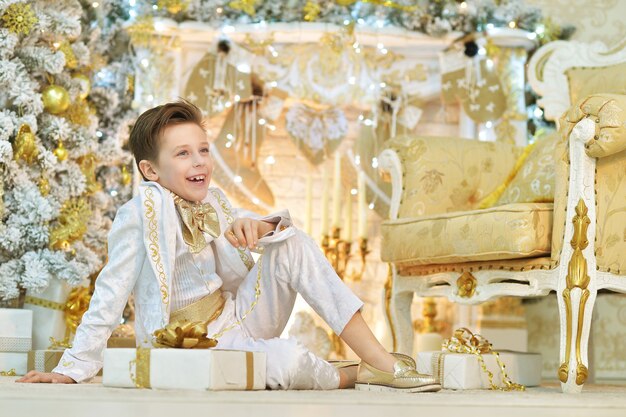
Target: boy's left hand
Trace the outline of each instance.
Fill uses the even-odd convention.
[[[264,235],[274,230],[276,226],[275,224],[249,218],[238,218],[231,224],[225,232],[225,236],[230,243],[235,247],[241,248],[247,246],[250,250],[257,246],[259,237]]]

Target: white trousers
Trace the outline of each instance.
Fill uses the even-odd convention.
[[[315,355],[293,339],[279,339],[291,314],[297,293],[326,321],[335,333],[340,334],[348,322],[363,304],[339,278],[314,241],[302,231],[296,230],[295,235],[284,241],[268,245],[262,256],[260,293],[257,304],[241,324],[219,336],[218,348],[267,352],[267,386],[271,389],[336,389],[339,385],[339,374],[334,366]],[[235,295],[225,292],[226,302],[224,310],[220,317],[208,326],[209,337],[240,320],[255,300],[255,289],[259,262],[250,271]]]

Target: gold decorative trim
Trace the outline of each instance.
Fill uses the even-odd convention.
[[[396,351],[397,349],[397,338],[394,325],[391,314],[390,310],[391,296],[393,281],[393,277],[392,268],[391,264],[388,264],[388,276],[386,281],[384,285],[384,295],[385,311],[390,327],[392,338],[393,346],[393,350]]]
[[[167,284],[167,280],[161,258],[160,253],[160,248],[158,240],[158,229],[155,210],[153,197],[154,193],[151,188],[146,188],[144,193],[146,198],[144,203],[145,209],[145,215],[148,221],[148,225],[150,245],[149,244],[150,255],[156,267],[160,284],[160,290],[163,303],[167,306],[169,303],[169,296]]]
[[[525,329],[528,327],[526,321],[516,321],[506,320],[502,321],[498,320],[479,320],[478,326],[482,329],[486,328],[501,329],[506,329],[508,328],[513,329]]]
[[[218,191],[214,190],[211,190],[212,193],[217,200],[219,204],[221,209],[225,216],[228,223],[232,224],[235,220],[232,214],[231,208],[227,200],[222,199]],[[254,267],[254,262],[244,249],[237,248],[238,253],[240,258],[246,266],[249,271]]]
[[[559,379],[562,383],[566,383],[568,379],[570,355],[572,351],[571,342],[573,320],[571,302],[571,291],[575,288],[581,289],[582,293],[579,306],[576,340],[575,344],[577,365],[576,370],[576,385],[582,385],[588,377],[588,368],[583,364],[581,350],[582,329],[586,303],[590,295],[588,288],[590,281],[587,262],[582,252],[588,245],[587,230],[591,222],[587,214],[589,210],[581,197],[577,205],[572,222],[574,226],[573,236],[570,244],[574,250],[568,266],[568,273],[566,279],[566,287],[562,293],[566,311],[566,349],[564,361],[559,368],[558,373]]]
[[[61,311],[65,311],[65,303],[60,303],[49,300],[31,296],[26,295],[24,303],[33,305],[45,308]]]
[[[456,281],[458,289],[458,296],[465,298],[471,298],[475,293],[477,283],[476,279],[471,272],[465,271]]]
[[[492,270],[500,270],[521,272],[532,270],[551,270],[558,266],[558,261],[553,261],[547,258],[538,258],[535,260],[546,260],[546,263],[534,263],[530,264],[526,258],[518,259],[522,264],[513,262],[516,260],[504,260],[495,264],[486,262],[482,262],[471,264],[466,263],[462,264],[447,264],[425,265],[404,265],[396,264],[400,275],[407,276],[422,276],[444,272],[454,272],[463,273],[467,271],[472,272],[481,270],[485,271]]]
[[[136,348],[136,359],[129,362],[129,371],[131,379],[137,388],[151,388],[150,381],[150,357],[151,349],[147,348]]]
[[[551,55],[553,54],[554,50],[552,50],[545,54],[538,62],[536,66],[536,70],[535,72],[538,80],[542,82],[544,81],[544,69],[547,62]]]

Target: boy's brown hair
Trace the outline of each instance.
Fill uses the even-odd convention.
[[[159,142],[163,132],[167,126],[189,122],[194,123],[205,129],[202,113],[198,107],[186,100],[180,98],[180,100],[151,108],[140,115],[137,119],[130,133],[129,141],[129,145],[140,173],[139,162],[144,159],[156,163],[159,151]],[[145,179],[142,172],[142,177]]]

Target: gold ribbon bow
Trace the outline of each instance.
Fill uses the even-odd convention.
[[[501,360],[498,352],[494,351],[490,342],[479,334],[475,334],[466,328],[458,328],[450,339],[445,340],[442,347],[444,351],[456,353],[472,354],[477,356],[482,369],[488,376],[491,390],[495,390],[510,391],[515,390],[524,391],[526,386],[513,382],[508,376],[505,369],[505,365]],[[483,354],[488,354],[490,353],[494,355],[501,372],[501,379],[504,385],[501,387],[496,385],[493,381],[493,373],[488,370],[484,361]]]
[[[211,348],[217,346],[217,340],[211,338],[207,338],[207,322],[189,322],[175,321],[170,323],[162,329],[154,331],[155,340],[152,346],[160,348],[204,349]]]
[[[182,230],[183,238],[192,253],[198,253],[206,247],[207,243],[203,233],[204,231],[216,239],[221,232],[218,215],[215,209],[208,203],[191,203],[178,196],[174,196],[174,201],[182,220]]]

